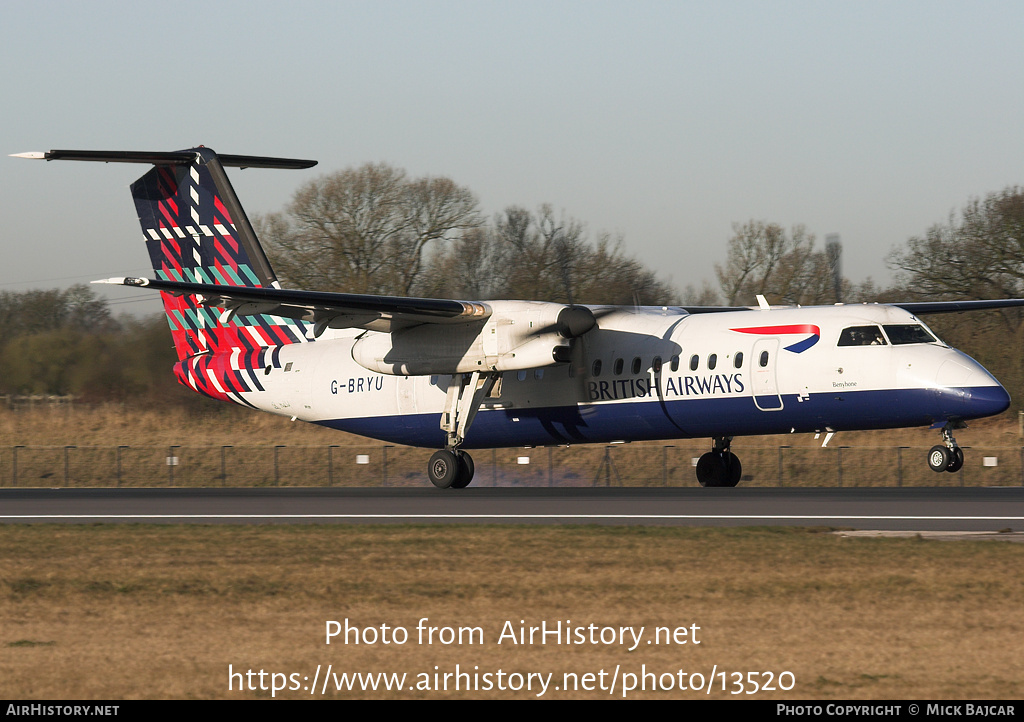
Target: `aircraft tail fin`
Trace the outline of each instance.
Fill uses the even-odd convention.
[[[221,159],[209,148],[197,148],[189,151],[190,163],[161,163],[159,158],[152,158],[157,164],[130,187],[154,270],[158,279],[231,286],[280,287],[272,268],[228,179]],[[263,315],[237,317],[223,321],[214,310],[198,305],[196,296],[161,294],[179,359],[238,348],[248,351],[306,341],[302,322]]]
[[[149,254],[157,279],[230,286],[279,287],[275,274],[228,179],[221,159],[209,148],[197,148],[189,151],[189,163],[162,163],[157,158],[154,167],[130,186]],[[225,400],[239,400],[238,393],[263,389],[256,371],[278,364],[280,347],[307,341],[303,322],[267,315],[232,316],[201,305],[194,294],[161,294],[179,360],[176,372],[181,383],[202,393]]]
[[[281,287],[225,172],[224,167],[309,168],[315,161],[219,154],[203,146],[186,150],[165,152],[54,150],[44,153],[18,154],[26,158],[150,164],[154,166],[130,187],[156,277],[163,280],[241,287]],[[262,314],[236,315],[201,305],[199,296],[183,293],[160,292],[179,360],[174,370],[180,382],[201,393],[223,400],[244,403],[241,392],[263,390],[258,372],[279,364],[280,349],[285,346],[307,341],[304,322]]]

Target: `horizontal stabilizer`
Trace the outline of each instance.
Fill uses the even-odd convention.
[[[190,165],[196,158],[195,150],[171,151],[103,151],[81,150],[52,150],[47,152],[32,152],[12,154],[12,157],[50,160],[70,160],[100,162],[135,163],[158,165]],[[216,154],[224,167],[287,169],[303,169],[315,166],[318,161],[310,160],[255,156]]]

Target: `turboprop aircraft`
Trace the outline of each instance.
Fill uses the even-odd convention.
[[[926,460],[936,472],[959,470],[965,458],[952,433],[968,420],[998,414],[1011,403],[1006,390],[978,362],[938,340],[919,315],[1024,305],[1024,299],[772,308],[761,296],[758,307],[609,307],[512,300],[457,301],[282,289],[223,168],[310,168],[316,161],[218,154],[204,146],[173,152],[78,151],[68,150],[18,154],[28,158],[152,164],[131,188],[155,278],[112,278],[101,282],[159,290],[179,359],[173,369],[180,383],[206,396],[390,442],[435,449],[426,471],[437,488],[464,488],[473,480],[474,464],[466,449],[709,437],[712,443],[695,467],[702,486],[735,486],[741,477],[741,463],[730,447],[734,436],[930,426],[942,434]]]

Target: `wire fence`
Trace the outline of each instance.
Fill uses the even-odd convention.
[[[424,486],[430,450],[378,444],[362,446],[0,446],[0,487],[379,487]],[[967,461],[958,473],[933,473],[925,462],[928,447],[761,447],[733,447],[743,463],[742,487],[817,487],[1024,486],[1024,446],[964,447]],[[472,450],[476,470],[473,487],[586,487],[601,486],[656,487],[692,486],[697,482],[693,471],[698,457],[709,449],[706,443],[666,445],[621,445]]]

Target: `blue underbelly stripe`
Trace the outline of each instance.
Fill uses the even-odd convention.
[[[818,431],[828,427],[835,431],[923,426],[950,418],[977,418],[1002,412],[1010,402],[1001,386],[959,390],[909,389],[812,394],[801,401],[797,395],[783,395],[783,409],[771,411],[758,411],[751,396],[617,403],[603,403],[575,406],[481,410],[475,418],[463,447],[477,448],[670,439]],[[446,435],[439,429],[439,412],[422,414],[321,420],[321,425],[404,445],[443,448]]]

